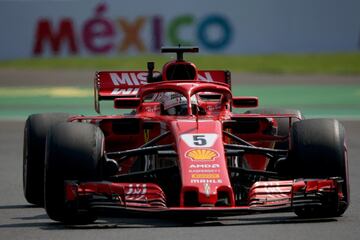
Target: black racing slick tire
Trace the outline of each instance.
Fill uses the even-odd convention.
[[[68,224],[86,224],[97,220],[88,209],[83,209],[79,210],[77,205],[66,203],[65,198],[64,180],[94,181],[101,180],[102,175],[103,161],[104,158],[103,153],[104,136],[100,128],[92,124],[80,123],[62,123],[52,128],[48,133],[46,145],[45,174],[45,208],[48,215],[51,219]]]
[[[46,136],[49,129],[55,125],[62,122],[66,122],[70,115],[66,113],[47,113],[43,114],[34,114],[29,116],[26,121],[24,131],[23,160],[23,190],[25,198],[28,202],[36,205],[43,206],[44,200],[44,169]]]
[[[264,114],[273,115],[290,114],[295,116],[291,118],[291,125],[295,122],[299,121],[304,118],[300,110],[294,109],[272,108],[255,108],[257,109],[252,109],[245,112],[245,113],[250,114]],[[279,136],[290,136],[289,130],[291,126],[289,126],[289,118],[273,117],[277,123],[277,130],[276,134]],[[269,171],[275,171],[284,176],[284,172],[288,172],[288,167],[286,162],[282,161],[275,162],[269,162],[267,169]],[[284,141],[280,141],[275,143],[274,148],[282,150],[289,150],[289,139]]]
[[[295,116],[297,117],[292,118],[292,123],[296,122],[304,118],[300,110],[294,109],[271,108],[255,108],[257,109],[252,109],[245,112],[245,113],[252,114],[268,114],[272,115],[281,114],[291,114]],[[277,135],[282,136],[288,136],[289,134],[289,119],[287,118],[275,118],[277,117],[273,118],[276,120],[278,126],[277,129]],[[287,150],[289,147],[289,143],[288,141],[284,141],[282,142],[278,142],[275,144],[275,148],[278,149]]]
[[[345,139],[345,132],[344,128],[337,120],[329,119],[309,119],[294,123],[291,132],[291,148],[289,154],[289,164],[291,165],[292,173],[294,178],[325,178],[340,177],[342,180],[341,188],[345,198],[342,202],[331,204],[324,208],[299,208],[295,209],[295,213],[301,217],[333,217],[342,215],[348,206],[350,201],[347,154]]]

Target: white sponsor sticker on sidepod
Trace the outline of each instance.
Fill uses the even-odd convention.
[[[200,148],[208,147],[212,147],[214,144],[218,136],[217,134],[183,134],[182,133],[181,138],[189,147],[195,148],[199,147]]]

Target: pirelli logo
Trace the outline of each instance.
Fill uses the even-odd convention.
[[[218,174],[193,174],[191,175],[193,179],[216,179],[220,178],[220,175]]]

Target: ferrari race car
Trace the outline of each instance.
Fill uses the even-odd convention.
[[[183,53],[199,51],[194,47],[163,48],[161,52],[176,53],[177,58],[165,64],[161,72],[154,71],[154,63],[150,62],[146,71],[106,71],[95,73],[95,109],[100,114],[100,101],[105,100],[113,101],[115,109],[122,109],[128,113],[112,115],[83,116],[60,113],[35,114],[28,117],[25,127],[23,165],[23,184],[25,197],[29,203],[43,206],[51,219],[69,224],[91,223],[99,217],[108,215],[123,217],[133,215],[197,220],[224,216],[285,211],[292,211],[300,217],[337,217],[344,213],[350,202],[347,157],[344,127],[335,119],[304,119],[300,111],[296,110],[270,108],[266,109],[258,108],[258,97],[236,97],[232,95],[230,73],[226,71],[212,70],[203,71],[183,58]],[[232,112],[234,108],[253,109],[240,113]]]

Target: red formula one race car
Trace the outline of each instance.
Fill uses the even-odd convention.
[[[166,63],[161,72],[154,71],[154,63],[148,63],[148,71],[131,71],[97,72],[95,80],[95,109],[100,112],[100,100],[113,100],[115,109],[130,109],[127,114],[100,116],[71,116],[63,113],[33,114],[26,120],[24,143],[24,193],[28,202],[43,206],[51,219],[66,223],[89,223],[104,215],[124,217],[128,215],[177,218],[194,220],[206,218],[267,212],[294,211],[299,217],[333,217],[342,215],[349,205],[349,185],[347,165],[347,151],[343,127],[337,120],[325,119],[304,119],[299,110],[279,109],[257,109],[258,97],[233,97],[231,90],[230,73],[226,71],[200,71],[194,64],[183,60],[183,52],[197,52],[198,48],[180,47],[176,48],[163,48],[161,52],[172,52],[177,54],[177,59]],[[256,108],[242,113],[233,113],[232,108]]]

